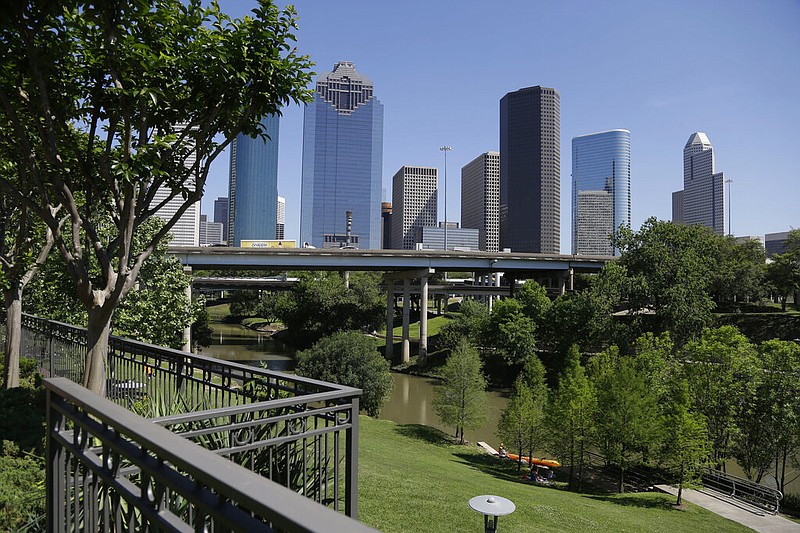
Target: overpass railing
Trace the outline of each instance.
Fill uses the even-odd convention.
[[[366,526],[228,461],[104,398],[65,378],[50,378],[43,381],[47,391],[47,487],[48,531],[281,531],[342,533],[374,531]]]
[[[713,469],[708,469],[702,475],[703,485],[722,493],[730,497],[750,504],[775,514],[779,511],[780,502],[783,498],[783,494],[779,490],[764,486],[758,483]]]
[[[220,456],[224,457],[297,493],[351,517],[357,517],[357,451],[360,390],[259,368],[186,353],[112,336],[109,341],[106,393],[107,399]],[[82,377],[86,350],[86,329],[24,315],[21,356],[35,358],[47,377],[64,377],[79,383]]]

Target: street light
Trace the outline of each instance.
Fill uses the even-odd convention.
[[[444,251],[447,251],[447,186],[447,152],[453,149],[449,146],[442,146],[439,150],[444,152]]]
[[[515,511],[515,504],[511,501],[503,497],[490,495],[483,495],[474,497],[469,500],[469,505],[471,509],[484,515],[485,533],[496,533],[497,529],[497,521],[498,517],[510,514]]]

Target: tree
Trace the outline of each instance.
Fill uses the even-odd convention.
[[[464,429],[471,429],[479,427],[484,423],[487,417],[486,381],[481,370],[482,365],[478,352],[465,341],[461,341],[451,353],[441,371],[442,384],[438,387],[433,403],[434,409],[444,425],[455,427],[455,436],[460,439],[460,443],[464,445]]]
[[[709,294],[709,288],[713,270],[716,265],[718,238],[708,228],[697,225],[683,225],[649,218],[637,233],[623,226],[615,238],[615,246],[621,250],[619,262],[626,272],[625,291],[632,313],[638,314],[651,309],[679,346],[696,337],[710,324],[714,303]]]
[[[544,426],[545,408],[549,393],[545,380],[545,369],[538,357],[534,355],[526,363],[525,367],[515,382],[512,395],[506,407],[501,414],[497,429],[499,437],[505,442],[509,442],[517,452],[519,456],[517,470],[521,469],[521,457],[527,452],[527,457],[532,457],[535,449],[541,448],[546,433]]]
[[[571,345],[565,360],[565,368],[559,378],[558,385],[551,395],[550,401],[547,407],[545,425],[549,431],[549,446],[561,461],[569,465],[569,489],[573,491],[576,487],[576,465],[577,467],[577,491],[582,491],[583,468],[588,460],[589,447],[594,438],[597,403],[596,394],[581,365],[580,354],[577,345]]]
[[[386,309],[385,298],[381,296],[378,286],[378,274],[370,272],[355,272],[351,274],[349,289],[345,285],[339,273],[324,272],[303,275],[290,291],[282,293],[276,298],[273,307],[274,314],[286,326],[289,333],[297,344],[308,345],[322,337],[340,331],[363,329],[373,331],[385,318]]]
[[[529,280],[522,285],[515,298],[521,303],[523,313],[532,320],[537,329],[544,323],[547,313],[552,304],[547,294],[546,289],[535,281]]]
[[[789,297],[800,289],[800,253],[796,254],[792,253],[785,253],[772,255],[771,261],[767,266],[766,273],[766,277],[774,294],[777,295],[782,307],[782,311],[786,311],[786,305]]]
[[[707,462],[711,447],[708,438],[708,432],[703,415],[690,409],[691,404],[688,389],[688,384],[683,380],[676,379],[672,383],[670,399],[665,405],[665,413],[663,419],[663,440],[661,455],[663,465],[676,476],[678,483],[678,491],[676,505],[682,505],[682,489],[686,483],[696,477],[699,471]]]
[[[719,246],[716,266],[712,272],[712,280],[710,290],[717,302],[751,301],[758,300],[764,291],[764,281],[766,270],[766,253],[763,244],[756,240],[747,240],[738,244],[732,235],[718,239]]]
[[[9,4],[0,27],[0,41],[5,52],[0,60],[0,109],[10,128],[22,174],[36,192],[31,195],[0,174],[0,185],[47,224],[87,313],[88,344],[83,385],[102,394],[106,384],[105,363],[111,318],[115,309],[136,283],[143,264],[187,209],[201,198],[210,165],[240,132],[251,136],[268,135],[259,124],[264,115],[280,113],[280,105],[309,99],[310,62],[289,49],[296,23],[292,8],[282,11],[262,0],[249,17],[234,21],[221,12],[217,2],[204,6],[198,1],[154,0],[131,3],[110,2],[91,4],[77,0],[56,3],[40,1]],[[165,224],[137,254],[132,249],[137,228],[173,199],[181,204]],[[60,207],[70,216],[63,233],[55,214]],[[100,267],[100,280],[90,278],[92,260]],[[61,154],[76,154],[75,163]],[[101,224],[110,224],[110,231],[101,231]]]
[[[454,313],[453,318],[444,325],[441,329],[438,336],[441,346],[452,351],[462,340],[466,340],[474,345],[479,343],[483,337],[483,333],[488,323],[489,312],[487,306],[473,300],[467,299],[463,299],[459,306],[458,313]]]
[[[625,471],[631,466],[637,464],[656,442],[658,436],[657,397],[648,387],[645,376],[637,370],[635,362],[631,357],[620,356],[617,347],[613,346],[592,359],[589,364],[590,376],[597,394],[598,404],[596,419],[596,441],[601,454],[605,457],[606,461],[619,467],[618,489],[620,493],[624,492]]]
[[[374,340],[356,331],[344,331],[321,339],[308,349],[297,353],[297,371],[300,375],[352,387],[360,388],[363,392],[361,399],[361,408],[365,410],[369,416],[377,417],[393,386],[393,380],[389,371],[389,362],[380,355],[376,348]]]
[[[716,468],[724,467],[724,460],[731,455],[734,436],[737,430],[736,420],[741,406],[746,405],[753,392],[753,382],[756,371],[756,348],[734,326],[724,326],[720,328],[705,330],[699,339],[688,343],[681,352],[684,363],[683,367],[688,383],[695,410],[704,415],[706,419],[712,450],[711,459]]]
[[[535,327],[532,320],[523,314],[521,303],[515,299],[505,299],[499,301],[494,305],[486,327],[483,332],[481,343],[486,352],[496,354],[495,361],[501,362],[507,367],[523,365],[530,357],[536,357]]]

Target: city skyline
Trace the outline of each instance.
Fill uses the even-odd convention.
[[[637,229],[649,216],[671,220],[671,193],[683,186],[682,149],[690,132],[706,131],[718,149],[717,164],[734,182],[732,186],[732,226],[734,235],[761,235],[800,226],[796,212],[797,170],[792,155],[800,143],[800,107],[793,92],[800,78],[799,3],[779,1],[761,5],[746,2],[646,4],[573,2],[548,6],[509,1],[499,10],[486,10],[484,4],[464,2],[457,5],[412,3],[402,8],[357,1],[333,5],[298,6],[299,22],[297,49],[311,56],[319,74],[341,59],[350,59],[378,85],[385,108],[383,188],[389,189],[394,171],[406,164],[442,167],[441,145],[452,145],[448,158],[448,219],[461,220],[458,170],[483,152],[499,150],[499,100],[505,93],[538,84],[557,88],[561,96],[561,152],[569,154],[571,138],[586,132],[622,128],[630,130],[635,142],[632,148],[632,228]],[[283,110],[278,193],[287,198],[286,238],[298,239],[303,107],[289,106]],[[561,157],[561,249],[568,252],[571,243],[570,160]],[[202,210],[208,212],[215,197],[227,194],[227,158],[222,156],[213,167]],[[251,2],[226,2],[225,9],[234,16],[243,16],[255,5]],[[424,39],[408,39],[401,27],[413,27]],[[627,28],[625,32],[607,32],[610,26]],[[415,5],[425,8],[426,17],[419,17]],[[531,28],[540,33],[535,43],[530,37]],[[466,38],[478,32],[486,39]],[[536,42],[548,42],[546,53]],[[698,45],[707,51],[697,55]]]

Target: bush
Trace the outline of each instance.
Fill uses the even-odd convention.
[[[338,332],[319,340],[309,349],[297,353],[297,372],[304,376],[362,389],[361,406],[369,416],[378,416],[384,402],[390,393],[394,384],[389,369],[389,362],[380,355],[376,348],[374,340],[356,331]]]
[[[787,492],[784,496],[781,502],[780,506],[783,513],[789,514],[800,517],[800,493]]]

